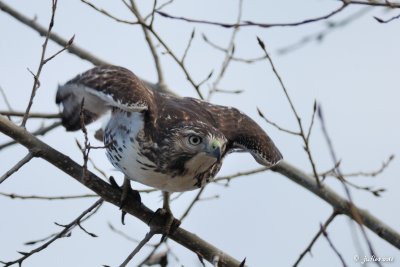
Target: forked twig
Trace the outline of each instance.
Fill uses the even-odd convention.
[[[4,267],[13,265],[18,263],[21,267],[22,262],[24,261],[31,256],[43,250],[49,246],[51,244],[57,240],[63,237],[67,234],[76,226],[80,223],[81,219],[88,214],[93,210],[103,203],[103,199],[99,199],[92,205],[78,216],[77,218],[67,225],[63,225],[64,229],[53,237],[48,241],[42,245],[34,249],[29,252],[20,252],[23,256],[20,258],[13,261],[5,262],[0,262],[4,264]]]

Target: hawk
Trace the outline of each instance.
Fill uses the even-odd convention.
[[[56,103],[62,105],[62,123],[69,132],[81,129],[81,111],[85,125],[91,123],[110,110],[112,115],[104,129],[104,141],[107,156],[110,162],[129,179],[166,192],[179,192],[191,190],[201,187],[210,182],[220,170],[223,158],[232,151],[242,150],[250,152],[257,162],[268,167],[276,165],[283,157],[267,134],[252,119],[235,108],[217,105],[189,97],[179,97],[150,88],[129,70],[119,66],[98,66],[79,75],[57,89]],[[81,110],[81,103],[84,98],[84,104]]]

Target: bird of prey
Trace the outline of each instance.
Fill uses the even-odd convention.
[[[104,141],[107,156],[110,162],[129,179],[166,192],[180,192],[199,188],[212,181],[221,167],[223,158],[229,153],[238,150],[249,151],[257,162],[268,167],[276,165],[283,157],[267,134],[252,119],[235,108],[216,105],[193,98],[176,96],[150,88],[129,70],[121,67],[107,65],[93,68],[77,76],[57,89],[56,103],[62,105],[62,123],[69,132],[81,129],[81,116],[86,124],[91,123],[107,112],[111,111],[111,116],[104,130]],[[82,99],[84,103],[81,108]]]

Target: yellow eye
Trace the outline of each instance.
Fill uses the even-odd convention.
[[[199,145],[202,141],[202,138],[200,136],[194,135],[190,135],[188,139],[190,144],[195,146]]]

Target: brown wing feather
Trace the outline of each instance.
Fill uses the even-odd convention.
[[[212,122],[218,130],[222,132],[229,141],[227,151],[239,148],[239,149],[243,149],[251,153],[257,162],[268,167],[271,167],[277,164],[282,159],[282,155],[271,139],[257,123],[249,117],[235,108],[228,107],[210,104],[210,103],[194,99],[191,100],[198,103],[197,104],[202,105],[209,113],[213,121]]]
[[[143,83],[140,79],[135,76],[132,72],[122,67],[112,66],[99,66],[91,69],[77,76],[62,86],[59,86],[56,97],[56,103],[63,105],[62,118],[62,122],[67,130],[78,130],[80,127],[80,106],[83,98],[84,100],[84,107],[85,123],[87,124],[95,120],[112,107],[117,108],[131,112],[136,112],[148,109],[149,103],[153,100],[152,93]]]

